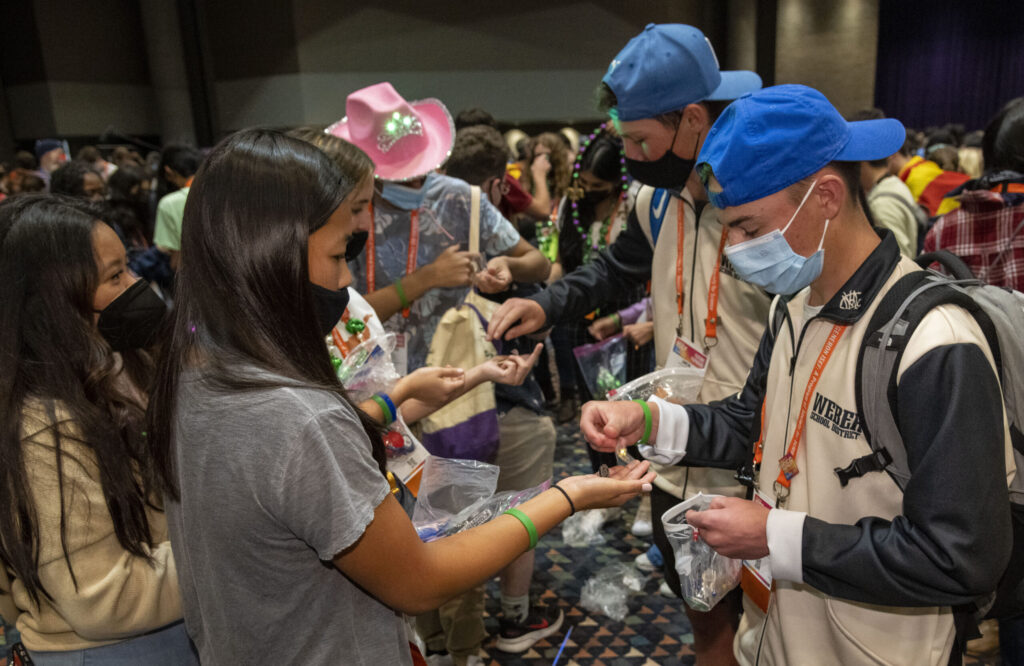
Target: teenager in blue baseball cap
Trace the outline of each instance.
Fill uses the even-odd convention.
[[[929,310],[907,339],[896,377],[894,418],[907,457],[909,480],[891,474],[884,456],[874,454],[865,434],[856,385],[862,344],[871,329],[872,314],[901,277],[922,269],[902,256],[891,232],[873,229],[866,214],[859,181],[859,162],[892,155],[905,139],[902,125],[892,119],[846,122],[820,92],[804,86],[785,84],[743,96],[722,112],[699,155],[697,170],[728,231],[726,254],[738,275],[776,294],[770,330],[766,332],[743,391],[713,404],[678,406],[654,397],[649,403],[652,435],[642,454],[672,455],[677,462],[735,468],[749,463],[755,499],[717,498],[708,511],[686,513],[703,540],[722,555],[747,560],[743,575],[744,613],[735,646],[740,663],[781,664],[838,663],[946,664],[961,645],[954,621],[954,607],[971,603],[995,589],[1010,555],[1011,535],[1006,485],[1014,470],[999,384],[987,340],[973,317],[957,305],[939,305]],[[637,440],[646,427],[644,409],[634,403],[591,403],[583,409],[582,428],[589,441],[604,451]]]
[[[712,45],[698,28],[680,24],[650,24],[613,57],[598,90],[598,108],[609,115],[623,139],[627,170],[642,183],[626,225],[614,243],[587,264],[530,299],[511,299],[491,318],[490,335],[512,337],[584,316],[606,301],[651,280],[656,366],[690,363],[705,372],[698,399],[703,402],[717,400],[741,391],[767,320],[770,299],[762,289],[740,280],[723,254],[724,232],[715,207],[707,204],[703,188],[693,174],[693,166],[716,117],[731,100],[762,87],[760,78],[750,71],[721,71]],[[653,539],[665,560],[666,592],[679,596],[679,580],[660,516],[669,508],[699,492],[743,496],[745,489],[735,481],[734,470],[673,466],[660,469],[659,483],[651,495]],[[739,594],[706,613],[688,610],[698,662],[727,663],[732,659],[732,640],[739,616]]]

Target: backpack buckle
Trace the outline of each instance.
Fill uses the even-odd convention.
[[[886,449],[882,448],[862,457],[855,459],[845,468],[835,468],[835,472],[839,480],[842,487],[846,487],[850,480],[854,478],[859,478],[870,472],[883,471],[892,461],[892,457]]]

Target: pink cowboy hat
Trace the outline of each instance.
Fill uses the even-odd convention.
[[[375,177],[390,181],[407,181],[423,176],[439,167],[448,159],[454,140],[454,124],[448,109],[438,100],[430,98],[409,103],[386,81],[351,93],[346,99],[346,116],[327,128],[326,132],[350,142],[365,151],[376,165]]]

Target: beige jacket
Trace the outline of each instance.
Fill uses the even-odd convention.
[[[684,295],[681,335],[704,347],[705,320],[708,313],[709,284],[718,255],[722,230],[717,209],[709,205],[703,208],[698,225],[693,199],[688,190],[684,190],[682,199],[645,185],[639,192],[635,209],[640,226],[654,250],[651,285],[655,330],[656,365],[661,368],[666,362],[680,328],[676,289],[678,238],[677,206],[684,205],[683,273]],[[739,393],[745,383],[767,321],[770,297],[760,289],[738,278],[727,259],[723,258],[719,273],[718,342],[710,351],[708,367],[698,401],[704,403]],[[699,492],[737,496],[744,496],[746,490],[735,481],[733,470],[698,467],[657,466],[657,471],[684,489],[687,499]],[[651,225],[652,216],[662,218],[660,230],[655,243]]]
[[[39,571],[41,580],[51,599],[41,595],[39,606],[32,602],[21,581],[15,577],[10,588],[17,612],[16,625],[27,648],[42,651],[76,650],[114,643],[164,626],[182,618],[177,576],[163,513],[151,509],[148,514],[154,543],[150,563],[126,552],[117,540],[99,480],[98,467],[93,450],[66,437],[75,430],[67,421],[61,423],[67,545],[77,585],[76,589],[62,551],[60,535],[60,501],[53,433],[42,409],[26,410],[22,428],[27,479],[36,507],[40,538]],[[16,619],[7,615],[11,608],[2,611],[9,623]]]
[[[974,601],[994,589],[1011,546],[1008,496],[1001,484],[1011,481],[1015,472],[1009,434],[988,345],[974,318],[960,308],[948,305],[930,310],[910,339],[898,370],[901,427],[913,476],[904,493],[885,471],[868,473],[842,486],[835,470],[870,452],[857,411],[854,385],[860,345],[881,298],[902,275],[918,269],[910,259],[901,258],[891,234],[818,315],[805,308],[808,289],[779,306],[787,317],[775,338],[766,337],[741,397],[713,408],[665,406],[656,446],[685,457],[740,459],[749,455],[751,438],[761,395],[765,399],[764,454],[758,479],[760,491],[772,502],[779,500],[773,486],[790,439],[800,420],[801,405],[814,367],[834,325],[846,325],[810,398],[787,501],[768,515],[767,540],[775,586],[766,618],[747,597],[735,645],[740,663],[780,665],[825,664],[946,664],[955,636],[951,606]],[[942,385],[956,376],[963,386]]]

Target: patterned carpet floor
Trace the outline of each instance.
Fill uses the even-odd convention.
[[[560,526],[541,539],[537,547],[537,560],[530,598],[562,609],[565,617],[561,630],[520,656],[503,653],[495,648],[500,608],[498,585],[494,580],[488,584],[485,612],[486,627],[491,636],[484,644],[481,655],[489,666],[516,666],[552,664],[570,627],[571,634],[557,663],[561,666],[637,666],[695,664],[691,628],[683,610],[683,601],[662,596],[657,591],[663,579],[661,572],[647,573],[642,592],[629,597],[627,615],[622,622],[582,609],[579,596],[585,582],[605,565],[617,562],[632,564],[637,555],[646,551],[651,541],[634,537],[629,531],[638,506],[638,500],[625,504],[618,516],[607,521],[602,530],[605,544],[580,548],[565,545]],[[592,471],[576,423],[559,426],[555,458],[555,478]],[[981,659],[965,658],[967,666],[999,666],[998,656]]]
[[[543,537],[537,547],[537,562],[531,593],[533,599],[562,609],[565,617],[561,630],[522,655],[509,655],[494,648],[500,608],[497,582],[488,584],[485,621],[492,638],[485,642],[482,653],[487,664],[510,666],[552,664],[566,633],[573,630],[557,664],[585,666],[616,666],[693,664],[692,633],[680,600],[660,596],[657,591],[662,579],[661,572],[646,575],[643,591],[628,598],[629,613],[621,623],[580,607],[580,594],[584,583],[606,564],[622,562],[632,565],[634,558],[648,548],[650,541],[634,537],[629,530],[639,502],[634,499],[603,525],[604,544],[586,547],[571,547],[564,543],[560,526]],[[555,459],[555,478],[591,471],[578,428],[572,424],[559,427]]]

